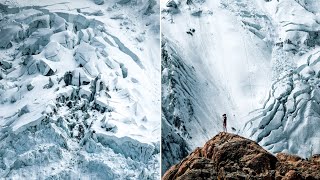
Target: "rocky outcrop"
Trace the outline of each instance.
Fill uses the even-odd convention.
[[[308,160],[303,159],[299,156],[291,155],[283,153],[280,153],[276,156],[278,160],[277,165],[276,177],[282,177],[285,179],[320,179],[320,155],[314,155]]]
[[[320,179],[320,155],[314,155],[309,161],[296,156],[283,153],[279,153],[276,157],[265,150],[255,142],[237,135],[226,133],[219,133],[219,134],[207,142],[202,148],[198,148],[179,163],[171,167],[164,175],[162,179],[164,180],[181,179],[187,180],[188,179],[288,179],[286,180],[295,179]]]

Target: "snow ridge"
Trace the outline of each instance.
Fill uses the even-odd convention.
[[[194,70],[186,65],[181,59],[170,42],[163,38],[162,41],[162,102],[162,152],[162,173],[163,173],[174,164],[187,155],[190,150],[187,144],[188,139],[192,138],[186,129],[191,127],[191,121],[194,116],[193,103],[194,99],[193,96],[195,93],[193,88],[196,84],[194,77]]]

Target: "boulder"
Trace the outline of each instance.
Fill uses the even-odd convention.
[[[54,84],[51,78],[49,76],[49,80],[48,84],[47,84],[42,88],[46,89],[49,89],[53,87],[54,85]]]
[[[35,87],[31,84],[33,83],[29,83],[27,86],[27,90],[30,91]]]
[[[71,85],[72,81],[72,78],[73,76],[71,72],[67,72],[65,73],[63,78],[66,85],[66,86]]]

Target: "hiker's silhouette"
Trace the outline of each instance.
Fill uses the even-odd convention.
[[[226,114],[224,114],[222,115],[223,119],[223,131],[226,132],[227,132],[227,118]]]

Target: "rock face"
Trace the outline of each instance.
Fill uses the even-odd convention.
[[[202,148],[198,148],[178,164],[171,167],[164,175],[162,179],[164,180],[181,179],[288,179],[320,179],[320,155],[315,155],[309,160],[305,160],[297,156],[279,153],[276,157],[266,151],[255,142],[237,135],[226,133],[219,133],[219,134],[207,142]]]

